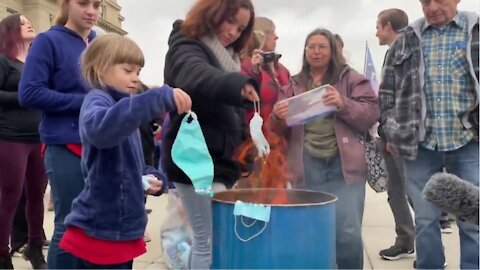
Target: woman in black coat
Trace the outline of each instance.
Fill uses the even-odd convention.
[[[254,20],[254,10],[250,0],[199,0],[187,14],[185,21],[175,21],[169,40],[169,48],[166,58],[163,81],[173,87],[180,87],[192,97],[192,110],[197,114],[214,167],[213,190],[218,191],[232,187],[239,177],[239,166],[233,158],[235,148],[241,143],[243,117],[238,115],[244,105],[259,100],[256,81],[240,73],[239,53],[246,44],[251,34]],[[162,161],[169,180],[174,182],[179,193],[193,230],[194,238],[189,268],[197,268],[206,269],[210,267],[211,210],[210,198],[196,194],[190,179],[181,169],[176,166],[171,157],[172,147],[184,116],[173,113],[170,116],[171,122],[167,128],[164,144],[165,153]]]

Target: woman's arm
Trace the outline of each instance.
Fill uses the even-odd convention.
[[[246,84],[251,84],[258,89],[256,81],[244,75],[237,72],[226,72],[210,64],[205,50],[196,44],[183,44],[170,49],[166,56],[165,79],[165,83],[181,88],[192,97],[199,96],[208,101],[223,103],[228,105],[241,106],[243,99],[241,93]]]
[[[31,48],[27,57],[19,87],[19,100],[21,105],[43,111],[61,112],[68,111],[79,111],[81,107],[85,94],[62,93],[49,88],[49,83],[52,79],[52,75],[55,69],[54,62],[54,54],[52,42],[45,34],[39,34],[32,44]],[[81,76],[74,74],[72,71],[72,76]]]
[[[373,126],[378,120],[380,115],[378,103],[378,99],[373,90],[369,81],[361,75],[352,71],[346,79],[348,80],[348,87],[351,87],[346,92],[350,92],[348,97],[341,95],[343,106],[337,111],[336,116],[358,131],[361,132],[367,132],[369,128]]]

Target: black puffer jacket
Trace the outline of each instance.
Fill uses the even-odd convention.
[[[238,112],[244,105],[241,95],[241,91],[245,84],[250,83],[258,89],[257,83],[252,79],[239,73],[227,72],[223,71],[211,50],[198,40],[186,37],[182,32],[180,28],[182,21],[178,20],[174,24],[168,41],[169,47],[165,60],[164,77],[164,82],[173,87],[181,88],[191,96],[192,102],[192,109],[197,115],[210,153],[214,163],[214,181],[224,183],[227,187],[231,187],[239,177],[239,166],[233,159],[233,155],[236,148],[242,141],[242,126],[244,118],[239,116]],[[171,149],[184,115],[179,115],[175,113],[170,114],[171,121],[167,129],[164,145],[165,154],[161,157],[169,180],[175,182],[191,184],[190,180],[173,162],[171,156]]]

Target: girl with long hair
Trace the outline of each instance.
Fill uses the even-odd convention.
[[[241,69],[239,55],[240,51],[244,48],[252,31],[254,22],[254,9],[250,0],[200,0],[191,8],[184,21],[175,21],[169,40],[169,49],[166,56],[164,80],[169,85],[182,88],[192,97],[192,110],[197,114],[214,167],[213,190],[217,191],[232,187],[240,175],[239,166],[233,157],[235,148],[241,143],[242,125],[245,120],[242,114],[243,102],[259,101],[256,81],[247,76],[240,74]],[[181,198],[193,230],[193,245],[189,268],[206,269],[210,267],[211,205],[210,198],[196,194],[191,180],[173,161],[171,154],[173,145],[183,117],[170,112],[170,120],[163,143],[165,151],[163,163],[169,180],[174,182]]]
[[[92,29],[98,18],[101,0],[59,0],[60,11],[55,21],[55,25],[47,31],[38,35],[27,58],[19,89],[20,104],[25,107],[40,110],[42,114],[40,125],[40,136],[42,141],[46,146],[44,157],[45,165],[53,196],[55,215],[55,225],[47,259],[49,269],[65,269],[76,268],[76,259],[68,253],[58,248],[58,244],[65,230],[64,219],[71,209],[72,202],[84,187],[84,181],[80,166],[81,148],[78,126],[80,108],[87,92],[87,88],[81,77],[79,64],[80,56],[87,46],[94,38],[96,34]]]

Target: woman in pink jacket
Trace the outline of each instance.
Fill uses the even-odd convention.
[[[358,137],[363,135],[379,119],[379,110],[376,96],[373,91],[368,80],[347,65],[340,52],[336,50],[334,34],[324,29],[316,29],[307,36],[303,58],[303,64],[301,72],[291,78],[291,84],[280,91],[279,96],[279,102],[275,104],[273,113],[270,120],[270,125],[274,132],[285,137],[288,142],[288,154],[290,169],[293,174],[296,187],[327,192],[335,195],[339,198],[336,204],[336,243],[337,265],[339,269],[363,269],[363,250],[361,232],[364,204],[366,171],[365,150]],[[324,104],[336,106],[337,110],[334,114],[316,118],[305,124],[291,127],[287,127],[285,120],[288,113],[288,104],[284,99],[306,92],[325,84],[329,84],[327,92],[323,97]]]

